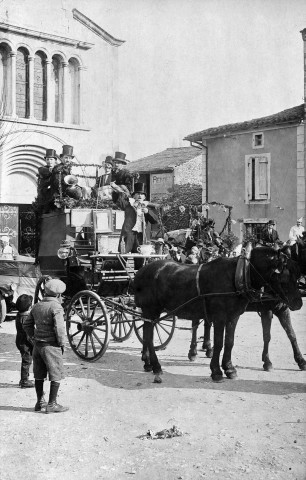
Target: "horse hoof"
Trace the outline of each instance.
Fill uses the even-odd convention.
[[[192,362],[194,362],[196,359],[196,355],[188,355],[189,360]]]
[[[272,363],[265,363],[263,366],[264,371],[267,371],[268,372],[273,370],[273,366]]]
[[[155,375],[153,383],[158,383],[158,384],[162,383],[162,379],[161,379],[160,375]]]
[[[304,359],[303,361],[298,363],[299,369],[303,371],[305,371],[306,369],[306,362]]]
[[[235,371],[229,371],[224,373],[226,374],[226,375],[228,379],[233,379],[237,378],[237,372]]]
[[[211,348],[212,349],[207,349],[206,352],[206,357],[208,358],[212,358],[213,354],[213,349]]]
[[[224,380],[222,372],[221,374],[212,374],[211,377],[213,382],[218,383],[225,381]]]
[[[153,369],[154,368],[150,365],[144,365],[144,367],[143,367],[146,373],[147,372],[151,372]]]

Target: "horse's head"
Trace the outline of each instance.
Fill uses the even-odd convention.
[[[270,288],[272,294],[281,298],[288,306],[292,310],[299,310],[302,306],[302,301],[300,292],[298,288],[298,279],[301,275],[299,265],[291,259],[287,252],[282,249],[277,249],[266,247],[262,247],[253,249],[251,255],[251,283],[252,287],[257,289],[263,286]]]

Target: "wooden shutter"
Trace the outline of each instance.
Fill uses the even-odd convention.
[[[269,197],[269,162],[267,156],[255,156],[255,178],[254,187],[255,185],[254,198],[256,200],[267,200]]]

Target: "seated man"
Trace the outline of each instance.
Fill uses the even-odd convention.
[[[18,254],[17,250],[14,246],[10,244],[10,240],[8,236],[3,236],[1,237],[1,241],[0,254],[2,259],[9,260],[13,260]]]
[[[275,221],[273,220],[269,220],[265,227],[263,229],[261,234],[261,238],[259,243],[266,246],[279,246],[283,244],[279,238],[278,232],[275,228]]]

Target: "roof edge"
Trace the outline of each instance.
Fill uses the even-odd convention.
[[[83,14],[78,10],[75,7],[72,11],[73,15],[73,18],[78,21],[91,31],[111,45],[117,47],[122,45],[126,41],[117,39],[112,36],[104,30],[98,25],[89,18]]]
[[[203,138],[217,138],[229,134],[234,134],[271,127],[272,125],[279,126],[292,125],[301,123],[305,115],[304,112],[304,103],[295,107],[267,116],[230,124],[220,125],[216,127],[213,127],[187,135],[183,140],[191,142],[198,141],[202,141]],[[285,114],[283,118],[278,115]],[[300,108],[301,113],[297,112]],[[291,112],[296,109],[296,112]]]

